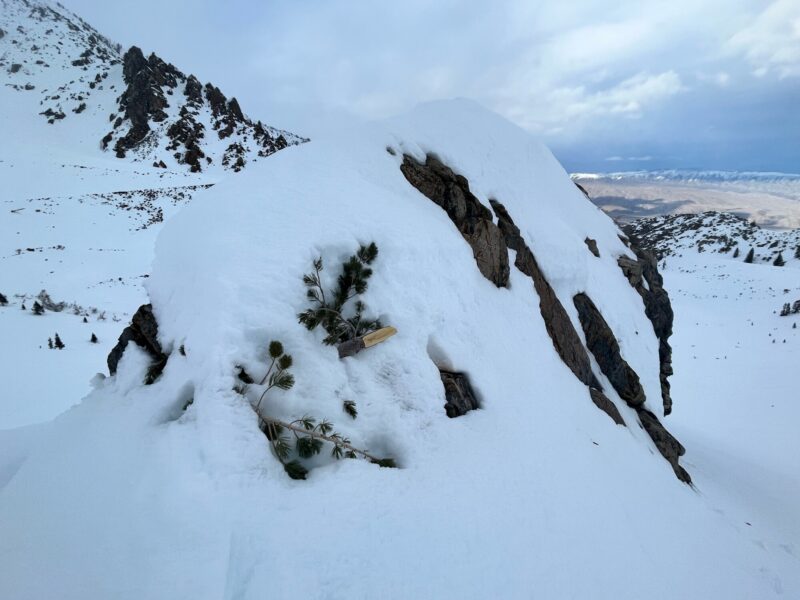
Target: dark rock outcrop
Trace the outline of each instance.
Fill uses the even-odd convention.
[[[645,410],[639,410],[638,414],[643,427],[653,441],[656,447],[664,458],[669,462],[679,480],[683,481],[684,483],[691,484],[691,477],[687,471],[679,464],[679,457],[684,455],[685,449],[676,438],[666,430],[655,415],[649,411]]]
[[[476,262],[481,273],[498,287],[507,287],[510,272],[507,249],[502,233],[492,219],[492,213],[470,192],[468,181],[463,176],[455,174],[452,170],[432,155],[427,155],[424,165],[408,155],[404,155],[401,171],[411,185],[442,208],[448,215],[472,249]]]
[[[110,352],[107,358],[107,362],[110,374],[114,375],[124,352],[130,342],[134,342],[149,354],[153,360],[147,375],[146,383],[152,383],[163,370],[166,364],[168,356],[164,353],[158,340],[158,324],[152,309],[152,304],[141,305],[134,315],[130,324],[122,332],[115,347]]]
[[[589,388],[590,396],[593,402],[598,408],[604,412],[618,425],[625,425],[625,422],[615,404],[600,391],[594,388]]]
[[[120,106],[131,125],[126,135],[118,139],[114,149],[118,157],[124,157],[127,150],[134,148],[140,144],[150,131],[149,121],[162,122],[168,117],[164,110],[168,105],[162,86],[173,88],[177,87],[179,78],[184,78],[182,73],[153,54],[146,60],[139,47],[133,46],[123,56],[123,77],[127,87],[119,99]]]
[[[621,355],[620,348],[613,333],[600,312],[589,297],[585,294],[579,293],[574,296],[573,301],[578,312],[578,316],[585,335],[587,347],[592,353],[601,369],[621,398],[632,407],[641,406],[645,401],[645,394],[638,376]]]
[[[684,468],[680,466],[678,460],[685,452],[683,446],[664,428],[655,415],[644,407],[645,395],[640,383],[638,376],[622,357],[615,336],[590,298],[585,294],[577,294],[573,299],[587,340],[587,345],[604,373],[622,399],[636,410],[643,427],[653,441],[657,449],[671,465],[678,479],[686,483],[691,483],[691,478]],[[603,405],[609,406],[591,389],[593,401],[604,411]]]
[[[532,252],[525,242],[505,207],[497,200],[491,198],[490,203],[498,219],[498,225],[508,248],[516,251],[515,267],[531,278],[540,300],[540,311],[549,335],[558,354],[580,381],[589,386],[602,389],[593,372],[587,352],[565,309],[541,270]]]
[[[193,75],[188,76],[184,90],[184,94],[188,101],[197,105],[202,104],[202,85],[198,79]]]
[[[260,122],[254,123],[245,116],[236,98],[227,99],[220,89],[208,83],[204,87],[194,75],[187,76],[173,66],[153,54],[145,58],[141,50],[134,45],[123,56],[123,76],[126,88],[118,98],[120,117],[112,116],[113,128],[101,141],[102,147],[107,148],[116,137],[113,147],[117,157],[124,158],[127,152],[140,147],[147,151],[158,148],[162,140],[150,133],[155,130],[167,137],[166,148],[179,164],[188,164],[192,172],[201,171],[203,165],[219,160],[226,167],[237,171],[244,167],[249,157],[265,157],[292,144],[308,141],[288,133],[266,127]],[[208,146],[203,150],[207,127],[216,131],[220,140],[236,135],[222,157],[207,155]],[[177,119],[166,128],[154,126],[168,119],[169,102],[175,102],[179,108]],[[207,101],[212,114],[211,123],[202,124],[200,114]],[[126,123],[127,130],[115,131]]]
[[[444,387],[446,403],[444,406],[447,416],[453,418],[464,415],[469,411],[479,408],[479,404],[467,377],[464,373],[445,371],[440,369],[440,375]]]
[[[581,382],[588,385],[591,401],[617,424],[625,426],[625,422],[617,407],[604,393],[592,369],[587,347],[620,397],[637,412],[643,427],[682,482],[691,483],[690,475],[678,464],[678,458],[685,452],[683,447],[644,406],[646,398],[638,376],[622,356],[618,342],[599,310],[585,293],[577,294],[573,299],[586,340],[586,347],[566,311],[545,276],[506,208],[497,199],[488,200],[497,218],[497,226],[493,223],[490,213],[470,191],[466,178],[456,174],[432,155],[428,155],[424,165],[405,154],[401,168],[405,177],[417,190],[443,208],[473,249],[478,267],[482,274],[500,287],[507,286],[508,279],[507,253],[509,249],[516,252],[515,266],[532,280],[540,301],[540,311],[549,335],[559,356]],[[672,330],[672,311],[655,263],[637,253],[638,260],[621,257],[620,265],[631,283],[643,296],[646,312],[660,340],[661,383],[665,412],[668,412],[669,385],[665,374],[671,374],[670,359],[671,351],[666,341]],[[446,410],[449,417],[457,416],[478,405],[463,374],[440,371],[447,399]],[[600,257],[596,242],[587,236],[585,243],[594,256]],[[501,243],[497,242],[494,228],[501,234]],[[628,239],[619,236],[625,245],[629,246]],[[491,247],[486,250],[481,243]]]
[[[673,374],[672,363],[672,351],[668,340],[672,333],[674,315],[668,293],[663,287],[663,279],[658,271],[655,257],[648,252],[641,249],[634,242],[630,247],[636,253],[637,261],[623,255],[618,259],[618,263],[629,282],[643,299],[646,314],[653,326],[654,331],[659,341],[660,377],[663,411],[665,416],[670,414],[672,407],[672,402],[668,377]]]

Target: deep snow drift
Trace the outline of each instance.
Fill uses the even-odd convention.
[[[572,294],[588,292],[617,336],[622,353],[639,375],[652,409],[659,405],[658,343],[639,297],[619,269],[616,258],[628,252],[611,220],[585,199],[547,150],[511,124],[466,102],[435,104],[354,134],[287,149],[247,172],[207,190],[172,218],[159,235],[152,275],[146,284],[159,324],[161,345],[172,353],[162,376],[151,386],[142,384],[149,359],[130,344],[115,377],[96,380],[96,391],[48,425],[0,433],[0,592],[8,598],[113,598],[444,597],[760,598],[800,593],[795,545],[784,551],[769,542],[754,545],[746,526],[719,506],[726,499],[680,483],[604,376],[599,379],[629,426],[617,426],[591,403],[585,387],[560,360],[545,329],[531,281],[512,267],[509,289],[496,287],[479,273],[470,249],[444,212],[407,183],[399,169],[403,152],[421,159],[430,151],[469,180],[471,190],[485,204],[494,197],[507,207],[579,332]],[[237,364],[259,377],[266,371],[266,347],[277,338],[294,357],[295,388],[268,395],[269,411],[276,416],[328,418],[357,445],[397,459],[401,469],[386,469],[358,460],[336,462],[320,458],[307,481],[290,481],[273,455],[247,400],[233,391]],[[307,306],[301,275],[322,255],[332,278],[334,264],[372,240],[380,250],[365,298],[370,314],[399,329],[395,337],[346,360],[297,323],[296,314]],[[482,408],[455,419],[446,418],[438,366],[468,372]],[[359,416],[353,421],[342,412],[342,399],[356,400]],[[600,257],[588,251],[584,238],[596,239]]]

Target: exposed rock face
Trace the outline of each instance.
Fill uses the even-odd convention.
[[[452,418],[464,415],[469,411],[479,408],[478,402],[471,387],[467,377],[464,373],[452,372],[440,370],[441,379],[444,386],[445,392],[446,403],[444,407],[448,417]]]
[[[643,427],[682,482],[691,483],[690,475],[677,463],[684,449],[651,412],[644,408],[645,393],[638,376],[621,355],[620,348],[613,333],[598,309],[586,294],[577,294],[573,299],[586,340],[586,347],[571,320],[504,205],[494,199],[488,200],[498,220],[495,227],[490,213],[470,191],[467,180],[429,154],[424,165],[405,154],[401,169],[409,183],[445,210],[471,246],[481,273],[500,287],[507,285],[509,273],[507,255],[508,249],[516,251],[515,267],[531,278],[540,300],[540,312],[557,353],[579,380],[588,386],[591,401],[617,424],[625,426],[625,422],[617,407],[604,393],[592,369],[587,347],[621,398],[638,413]],[[672,311],[654,260],[637,253],[638,261],[623,256],[618,261],[630,283],[642,294],[647,314],[661,343],[660,349],[662,394],[666,414],[670,405],[667,375],[671,373],[670,361],[671,351],[666,341],[672,329]],[[446,409],[448,416],[457,416],[467,411],[472,404],[464,386],[456,376],[463,375],[441,371],[447,399]],[[599,250],[595,240],[586,237],[585,243],[594,256],[599,257]],[[620,235],[624,244],[630,248],[629,241]],[[495,228],[500,233],[501,241],[497,242]]]
[[[587,237],[584,241],[592,254],[596,257],[600,257],[599,251],[596,240]]]
[[[549,335],[558,354],[564,362],[583,383],[601,390],[601,386],[593,373],[587,352],[565,309],[542,272],[532,252],[528,247],[506,209],[499,201],[493,199],[489,201],[498,219],[498,224],[508,248],[516,251],[515,266],[523,273],[530,276],[540,300],[540,311]]]
[[[584,294],[576,294],[574,300],[586,338],[588,346],[602,370],[622,399],[636,410],[643,427],[650,437],[661,454],[671,465],[677,477],[685,483],[691,483],[691,478],[684,468],[679,465],[678,460],[685,452],[683,447],[663,426],[654,414],[644,408],[645,395],[640,383],[638,376],[621,356],[619,346],[612,331],[590,298]],[[592,400],[603,410],[603,400],[591,389]]]
[[[265,157],[292,144],[302,143],[307,140],[285,132],[266,127],[260,122],[255,123],[246,117],[235,97],[228,100],[220,89],[208,83],[203,86],[194,75],[186,75],[154,54],[145,59],[140,49],[133,46],[123,56],[123,77],[127,87],[118,100],[122,116],[115,119],[112,130],[101,140],[104,149],[116,138],[113,148],[118,158],[124,158],[128,152],[136,150],[138,154],[151,152],[155,163],[161,135],[167,139],[166,148],[178,163],[188,165],[192,172],[198,172],[216,160],[226,167],[237,171],[244,167],[249,156]],[[206,127],[217,132],[219,139],[233,138],[223,155],[213,156],[204,147]],[[167,120],[171,101],[179,107],[177,119],[168,125],[159,125]],[[125,124],[129,125],[127,131],[118,129]]]
[[[595,405],[609,416],[616,424],[625,426],[625,422],[614,403],[609,399],[600,391],[594,388],[590,388],[590,396]]]
[[[613,333],[600,312],[591,300],[586,294],[581,293],[576,295],[573,299],[585,336],[587,346],[594,356],[599,366],[621,398],[634,408],[642,405],[645,400],[645,395],[637,374],[621,356],[619,345]]]
[[[645,430],[651,438],[659,451],[670,464],[679,480],[691,485],[691,478],[689,474],[679,463],[679,457],[685,453],[685,449],[676,438],[669,433],[662,425],[654,414],[646,410],[639,410],[638,413],[641,422]]]
[[[150,131],[149,123],[151,119],[156,122],[164,121],[168,116],[164,110],[169,106],[161,87],[163,85],[173,88],[177,86],[177,79],[184,76],[173,66],[166,63],[153,54],[146,60],[139,47],[133,46],[123,56],[123,78],[128,87],[120,98],[119,104],[131,126],[126,135],[118,139],[114,149],[118,157],[123,158],[127,150],[135,147],[141,143]]]
[[[152,383],[161,372],[166,364],[168,356],[163,352],[158,339],[158,324],[152,309],[152,305],[148,304],[141,306],[134,315],[130,324],[125,328],[120,336],[116,345],[108,355],[107,362],[110,374],[115,375],[118,364],[129,342],[134,342],[143,349],[152,357],[153,361],[147,377],[147,383]]]
[[[663,287],[663,279],[658,271],[656,261],[652,254],[638,248],[635,244],[631,244],[631,248],[637,256],[637,261],[625,256],[618,258],[618,264],[630,283],[643,299],[646,314],[653,325],[654,331],[659,340],[660,378],[664,416],[670,414],[672,406],[668,377],[673,374],[671,361],[672,353],[668,340],[672,333],[673,321],[674,316],[668,294]]]
[[[457,175],[448,167],[431,155],[427,155],[425,164],[421,164],[409,155],[405,155],[400,169],[408,181],[425,196],[443,208],[471,247],[480,272],[498,287],[507,287],[510,272],[507,249],[500,231],[493,221],[491,211],[487,208],[470,192],[468,182],[463,176]]]

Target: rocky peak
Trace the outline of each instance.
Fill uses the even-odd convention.
[[[75,130],[86,133],[86,139],[75,140],[86,148],[96,144],[97,130],[107,132],[100,141],[102,149],[113,152],[119,158],[165,168],[185,168],[197,172],[217,165],[237,171],[252,161],[306,140],[291,133],[270,127],[249,119],[236,99],[227,97],[213,84],[203,85],[196,76],[186,74],[154,53],[147,55],[136,45],[125,51],[61,5],[40,0],[0,0],[0,70],[8,79],[7,87],[19,93],[18,101],[55,126],[67,119],[81,119],[86,125]],[[212,130],[218,134],[208,139],[208,132]]]
[[[204,85],[193,75],[187,75],[152,53],[146,60],[140,48],[134,46],[125,53],[123,60],[123,77],[127,87],[119,99],[119,107],[124,116],[115,119],[112,130],[103,138],[103,147],[107,147],[116,138],[114,149],[118,157],[123,158],[130,152],[159,164],[170,158],[159,154],[159,149],[171,154],[171,159],[188,166],[192,172],[198,172],[216,163],[236,171],[244,167],[249,159],[267,156],[292,144],[300,143],[306,140],[289,133],[265,127],[259,122],[255,124],[247,118],[235,98],[228,99],[219,88],[210,83]],[[221,152],[205,140],[207,130],[216,130],[218,139],[230,139],[227,146]]]

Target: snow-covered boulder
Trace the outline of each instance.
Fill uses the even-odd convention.
[[[381,597],[593,597],[600,588],[607,597],[698,597],[726,590],[757,597],[765,588],[756,553],[691,487],[678,481],[662,453],[683,451],[654,417],[662,404],[660,344],[642,297],[618,264],[621,257],[637,260],[615,225],[578,190],[548,150],[519,128],[465,100],[423,106],[409,115],[285,150],[200,195],[167,222],[158,239],[153,271],[147,285],[166,366],[149,386],[145,381],[153,358],[129,342],[112,376],[95,379],[95,391],[48,426],[0,440],[0,556],[0,589],[10,598],[134,598]],[[363,299],[365,315],[397,328],[397,334],[346,359],[297,321],[309,302],[302,277],[321,256],[323,288],[335,285],[336,265],[373,240],[379,249]],[[269,391],[261,408],[277,419],[328,418],[354,446],[397,461],[397,470],[321,454],[311,459],[307,481],[288,479],[241,383],[246,372],[255,391],[269,368],[269,341],[278,339],[293,359],[294,388]],[[465,227],[408,181],[401,168],[410,159],[423,166],[432,157],[463,179],[487,229],[498,228],[508,259],[507,277],[495,281],[483,268]],[[480,407],[454,419],[448,418],[441,371],[466,374]],[[577,299],[588,298],[611,354],[595,356]],[[637,392],[625,403],[610,374],[620,360],[637,379]],[[357,418],[342,409],[345,400],[356,402]],[[689,575],[702,563],[702,579]]]

